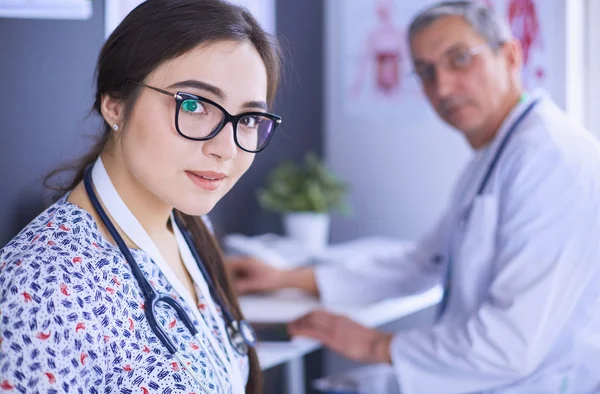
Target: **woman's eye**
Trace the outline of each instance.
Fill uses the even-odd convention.
[[[243,118],[242,117],[241,122],[242,124],[250,128],[256,128],[258,125],[260,121],[259,117],[255,116],[247,116]]]
[[[183,111],[193,113],[200,113],[205,112],[204,110],[204,106],[199,102],[195,100],[187,100],[182,103],[181,107]]]

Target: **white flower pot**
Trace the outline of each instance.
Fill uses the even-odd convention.
[[[283,216],[284,229],[287,236],[291,239],[305,245],[312,250],[323,250],[327,245],[329,240],[330,224],[330,216],[327,214],[308,212],[298,212],[296,213],[288,213]]]

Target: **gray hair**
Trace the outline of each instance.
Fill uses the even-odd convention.
[[[409,42],[420,31],[442,17],[457,16],[462,18],[470,25],[473,30],[486,39],[487,42],[492,45],[500,45],[509,40],[513,37],[509,26],[504,18],[487,6],[481,1],[443,1],[433,5],[420,12],[412,21],[409,27],[408,34]]]

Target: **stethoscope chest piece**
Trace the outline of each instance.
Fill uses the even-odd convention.
[[[234,350],[239,354],[243,356],[247,355],[249,347],[254,347],[256,344],[256,335],[250,324],[244,320],[232,320],[227,327],[227,333],[231,344]]]

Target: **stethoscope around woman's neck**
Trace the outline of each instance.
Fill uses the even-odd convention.
[[[184,309],[172,296],[158,293],[147,279],[136,262],[125,242],[103,208],[95,191],[92,180],[92,165],[84,171],[84,184],[88,197],[99,217],[128,263],[145,299],[145,315],[153,332],[159,340],[193,377],[200,385],[205,386],[201,379],[191,370],[178,352],[177,348],[168,337],[165,331],[157,322],[155,312],[156,305],[161,302],[165,303],[174,309],[178,315],[179,319],[186,327],[193,337],[197,337],[199,333]],[[246,356],[250,347],[254,347],[256,343],[256,336],[249,323],[244,320],[236,320],[220,296],[197,251],[190,233],[180,222],[177,215],[173,215],[176,223],[171,223],[179,228],[208,286],[211,297],[219,306],[224,317],[228,337],[233,349],[241,356]]]
[[[201,258],[196,247],[191,234],[180,221],[177,215],[173,215],[175,221],[181,232],[208,286],[211,296],[217,303],[220,307],[226,323],[227,334],[232,346],[236,352],[242,356],[248,355],[248,348],[256,346],[256,336],[254,331],[250,325],[246,320],[237,320],[233,315],[219,294],[216,287]]]

